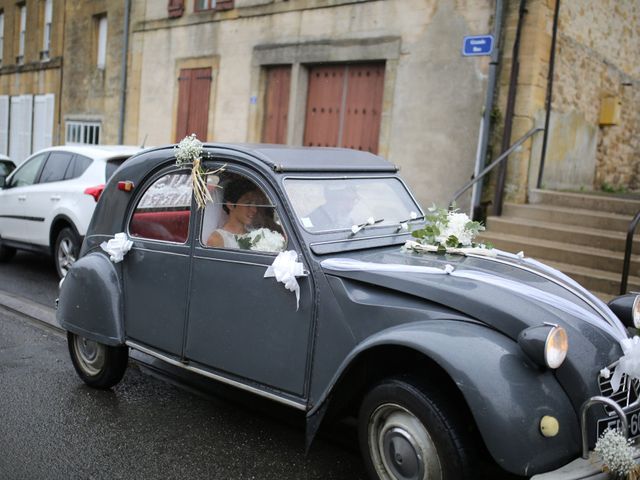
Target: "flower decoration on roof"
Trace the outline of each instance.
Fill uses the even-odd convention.
[[[439,208],[434,205],[428,209],[428,213],[425,217],[426,224],[423,228],[413,231],[412,235],[416,240],[406,242],[405,247],[414,251],[423,252],[460,253],[460,254],[477,253],[491,255],[492,245],[474,242],[475,236],[480,232],[486,230],[480,222],[473,221],[465,214],[454,208],[450,209]]]
[[[181,167],[192,165],[191,174],[194,197],[199,208],[203,208],[207,202],[212,202],[212,198],[208,188],[206,180],[207,176],[216,174],[224,170],[224,166],[212,171],[206,171],[202,165],[202,158],[204,150],[202,142],[198,140],[194,132],[181,140],[174,148],[176,159],[176,166]]]

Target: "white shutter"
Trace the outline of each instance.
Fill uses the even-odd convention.
[[[22,163],[31,153],[31,143],[33,104],[33,95],[11,96],[10,125],[10,152],[9,156],[18,164]]]
[[[54,94],[46,94],[44,95],[36,95],[34,99],[33,126],[33,132],[32,151],[36,152],[44,148],[52,146],[52,139],[54,115]]]
[[[0,95],[0,154],[8,155],[9,135],[9,96],[5,95]]]

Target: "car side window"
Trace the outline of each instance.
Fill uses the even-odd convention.
[[[154,181],[141,197],[135,209],[129,224],[129,235],[133,237],[180,243],[186,243],[188,236],[189,223],[191,214],[192,185],[190,174],[181,172],[167,174]]]
[[[72,158],[72,153],[54,151],[50,153],[44,165],[40,176],[39,183],[46,183],[59,181],[63,180]]]
[[[207,204],[203,213],[201,243],[206,246],[219,248],[248,250],[271,253],[281,252],[286,249],[287,239],[275,206],[264,191],[254,182],[245,176],[231,172],[223,172],[216,178],[217,185],[209,187],[213,202]]]
[[[87,169],[91,165],[92,161],[90,158],[81,155],[75,154],[73,158],[67,169],[65,174],[64,179],[74,179],[80,177]]]
[[[20,166],[15,172],[11,178],[9,187],[17,187],[28,186],[34,184],[43,162],[45,159],[47,154],[42,154],[28,160],[25,164]]]

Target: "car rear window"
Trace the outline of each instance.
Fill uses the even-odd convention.
[[[105,179],[107,182],[121,164],[125,162],[129,157],[123,157],[121,158],[116,158],[108,160],[106,164]]]
[[[90,158],[81,155],[75,154],[67,170],[65,176],[66,180],[70,179],[74,179],[80,177],[87,169],[91,165],[92,161]]]

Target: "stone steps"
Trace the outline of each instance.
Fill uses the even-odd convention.
[[[534,189],[529,192],[529,204],[540,204],[587,210],[592,211],[614,213],[614,214],[632,216],[640,209],[640,200],[619,197],[603,194],[602,195],[551,191]]]

